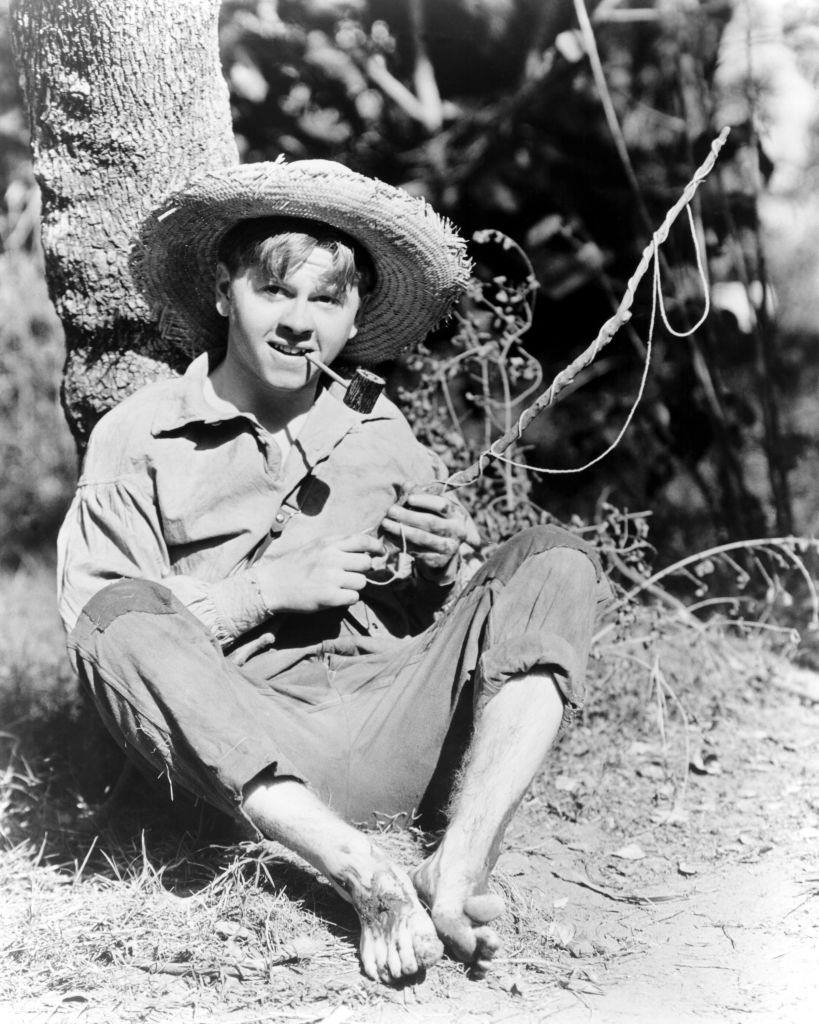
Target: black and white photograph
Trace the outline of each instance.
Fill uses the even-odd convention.
[[[819,0],[0,0],[0,1024],[814,1024],[819,1001]]]

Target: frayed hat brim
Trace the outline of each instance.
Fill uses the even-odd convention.
[[[273,216],[305,218],[327,224],[353,237],[369,254],[377,276],[356,336],[345,346],[344,360],[370,366],[392,358],[425,338],[451,311],[466,287],[471,269],[463,237],[424,200],[375,179],[368,178],[332,161],[307,160],[288,163],[281,161],[249,164],[212,172],[197,179],[165,201],[146,223],[132,264],[136,281],[148,300],[165,337],[193,353],[224,342],[224,322],[215,311],[215,279],[219,245],[225,233],[241,220]]]

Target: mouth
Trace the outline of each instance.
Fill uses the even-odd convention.
[[[268,342],[268,346],[277,352],[285,356],[304,359],[309,350],[302,347],[290,345],[285,343],[273,342]]]

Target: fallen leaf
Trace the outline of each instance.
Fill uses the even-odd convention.
[[[596,953],[593,943],[588,939],[583,939],[575,939],[567,944],[566,948],[574,958],[579,958],[592,956]]]
[[[679,873],[684,876],[692,876],[697,874],[699,870],[697,866],[681,861],[680,861],[677,866]]]
[[[746,846],[750,846],[755,845],[756,841],[754,837],[746,833],[742,833],[737,836],[737,841],[741,844]]]
[[[551,922],[547,930],[547,937],[559,948],[567,948],[569,943],[574,939],[576,930],[573,924],[566,922],[559,922],[555,921]]]
[[[553,901],[552,905],[554,909],[563,909],[568,905],[569,901],[568,897],[563,897]]]
[[[665,769],[660,765],[652,763],[648,763],[636,767],[636,774],[640,777],[652,780],[659,781],[664,779],[666,775]]]
[[[635,843],[631,843],[626,845],[615,851],[610,856],[626,860],[639,860],[644,858],[646,854],[639,845]]]
[[[554,785],[557,790],[573,794],[582,788],[583,784],[583,780],[565,775],[559,775],[554,780]]]
[[[718,775],[722,773],[722,768],[716,755],[712,753],[706,754],[704,757],[695,750],[691,755],[689,761],[689,769],[694,773],[700,775]]]

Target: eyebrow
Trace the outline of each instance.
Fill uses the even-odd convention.
[[[342,281],[338,280],[338,276],[331,273],[318,280],[311,294],[329,293],[336,297],[349,294],[352,290],[353,284],[345,286]],[[251,269],[255,278],[268,283],[274,283],[285,287],[289,287],[287,279],[277,272],[269,270],[262,265],[257,265]],[[298,266],[294,270],[299,270]]]

